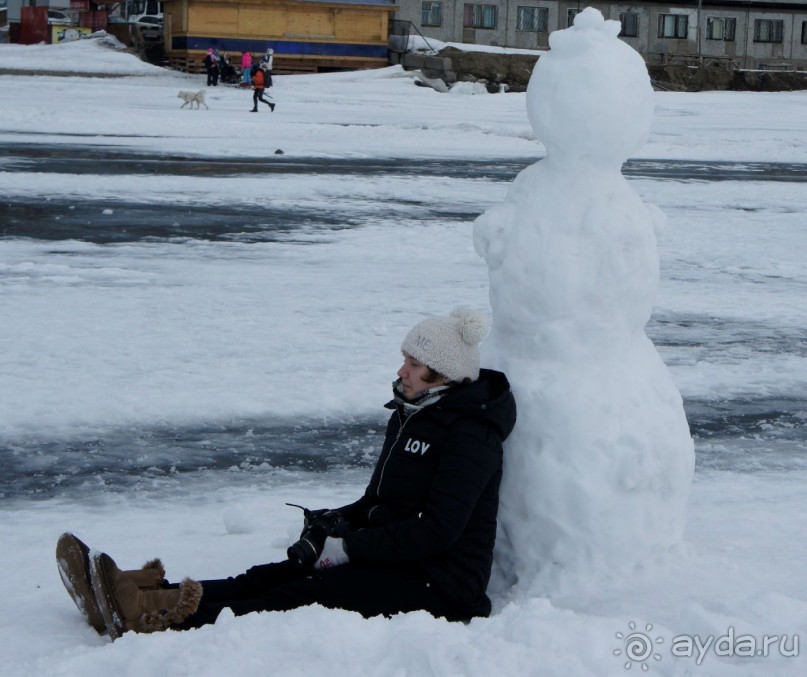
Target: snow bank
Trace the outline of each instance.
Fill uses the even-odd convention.
[[[0,74],[5,70],[18,71],[33,71],[39,73],[79,74],[136,75],[153,75],[165,72],[165,69],[144,62],[135,55],[127,51],[126,47],[112,35],[101,30],[84,39],[53,44],[38,44],[30,45],[10,44],[0,45]]]
[[[542,54],[546,53],[546,50],[527,49],[465,43],[445,42],[432,38],[427,38],[417,35],[409,35],[408,49],[416,52],[437,53],[447,47],[469,52],[481,52],[499,54],[519,54],[540,56]]]
[[[650,659],[648,675],[665,677],[688,675],[756,677],[762,674],[793,677],[804,675],[805,658],[780,656],[776,643],[766,657],[720,656],[711,648],[700,657],[671,655],[673,637],[698,634],[702,641],[726,635],[731,625],[738,635],[787,635],[789,647],[794,633],[807,634],[807,602],[801,589],[793,589],[794,574],[807,556],[807,539],[793,529],[807,520],[802,478],[744,474],[704,476],[694,489],[691,506],[697,517],[688,527],[687,546],[675,560],[641,569],[596,589],[572,591],[553,601],[536,597],[511,600],[494,595],[494,616],[465,625],[436,620],[421,612],[363,621],[358,615],[315,607],[234,618],[225,612],[215,625],[184,633],[125,635],[112,645],[83,622],[59,580],[52,554],[61,530],[74,529],[91,547],[107,550],[123,566],[138,566],[152,556],[161,556],[172,581],[187,575],[202,579],[236,574],[253,564],[278,558],[299,529],[299,516],[281,503],[304,498],[313,506],[336,505],[358,495],[361,485],[270,477],[252,490],[236,491],[221,485],[203,496],[165,496],[160,500],[132,497],[3,505],[0,538],[5,545],[2,561],[7,581],[0,644],[0,673],[17,677],[85,677],[167,675],[198,677],[331,674],[390,677],[477,677],[523,675],[530,677],[598,677],[623,675],[630,624],[664,641],[655,649],[661,660]],[[262,528],[247,534],[227,534],[221,515],[233,508],[261,516]],[[633,660],[631,674],[648,662]]]

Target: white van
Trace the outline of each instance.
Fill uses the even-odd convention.
[[[136,24],[143,16],[155,17],[162,21],[163,17],[163,2],[158,0],[131,0],[127,5],[128,9],[129,23]]]

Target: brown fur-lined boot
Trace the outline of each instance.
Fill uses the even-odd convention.
[[[128,572],[121,571],[109,555],[98,552],[91,557],[90,573],[97,603],[104,621],[107,632],[113,641],[127,631],[146,633],[166,630],[180,623],[197,611],[202,595],[202,587],[200,583],[187,578],[176,588],[166,588],[144,589],[137,584],[137,579]]]
[[[90,548],[72,533],[64,533],[59,538],[56,549],[57,566],[64,586],[80,612],[91,626],[101,635],[106,631],[107,626],[97,602],[91,578],[90,565]],[[125,572],[139,588],[150,589],[157,589],[164,580],[165,570],[158,558],[145,564],[141,570]]]

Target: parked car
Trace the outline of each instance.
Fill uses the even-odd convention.
[[[78,24],[75,19],[66,13],[60,10],[48,9],[48,24],[54,26],[74,26]]]
[[[133,17],[133,23],[139,30],[144,40],[162,40],[163,36],[163,16],[142,15],[137,17]]]

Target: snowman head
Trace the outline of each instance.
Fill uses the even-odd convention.
[[[540,58],[532,74],[527,93],[527,110],[532,127],[553,160],[586,161],[609,165],[620,165],[643,144],[649,133],[653,112],[652,89],[644,61],[634,49],[617,38],[621,24],[616,21],[606,21],[598,10],[588,7],[575,17],[574,26],[551,34],[549,40],[551,50]]]

